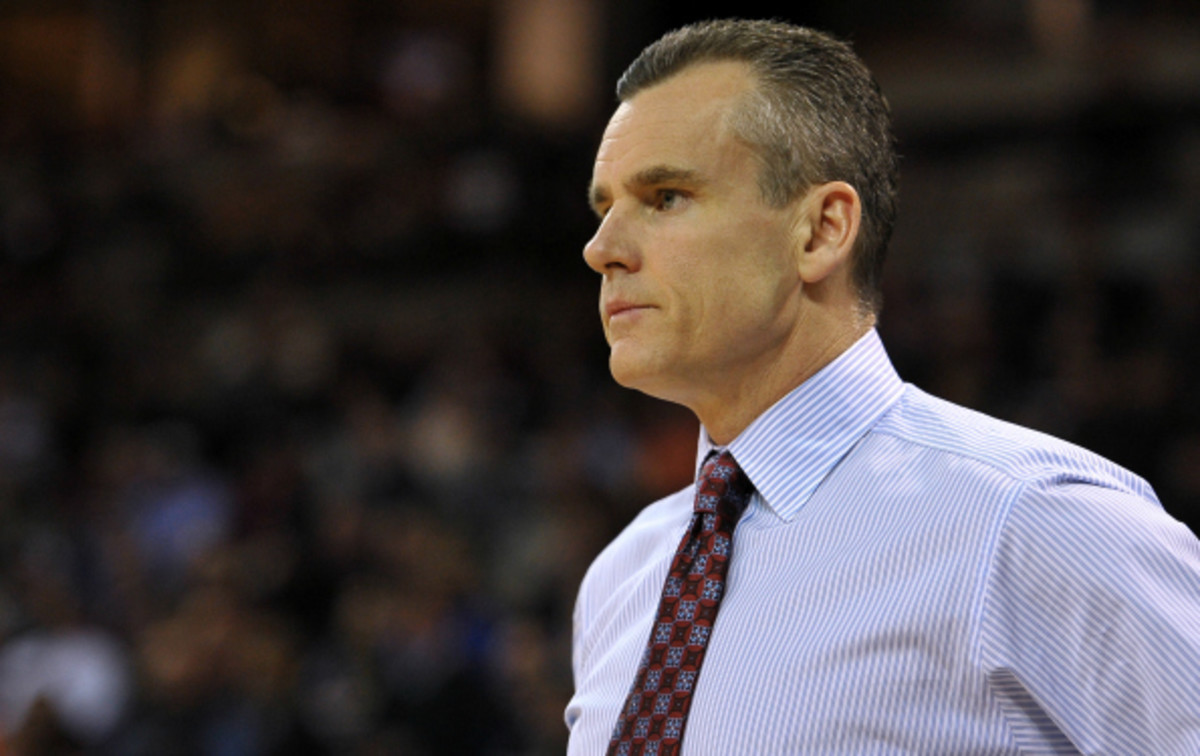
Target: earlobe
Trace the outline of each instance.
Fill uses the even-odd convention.
[[[797,242],[801,245],[799,262],[801,278],[807,283],[812,284],[823,280],[838,270],[849,265],[861,221],[861,201],[856,190],[846,182],[836,181],[814,186],[803,199],[801,204]]]

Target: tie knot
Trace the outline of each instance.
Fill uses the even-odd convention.
[[[729,451],[724,451],[720,455],[712,454],[702,467],[698,482],[694,508],[696,512],[718,513],[727,518],[738,519],[748,505],[753,489],[748,478],[735,461]]]

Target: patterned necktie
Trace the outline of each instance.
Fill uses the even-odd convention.
[[[654,625],[634,682],[619,717],[607,752],[609,756],[673,756],[679,752],[692,695],[720,604],[732,548],[732,533],[751,496],[753,487],[727,450],[719,456],[710,456],[700,474],[691,524],[674,557],[664,586]]]

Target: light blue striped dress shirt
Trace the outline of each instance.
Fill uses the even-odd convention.
[[[1187,527],[1165,514],[1147,482],[1108,461],[1068,443],[944,402],[899,381],[874,330],[764,414],[728,446],[758,491],[737,528],[726,593],[694,696],[682,753],[690,756],[748,754],[1200,754],[1200,543]],[[642,653],[672,554],[692,513],[692,487],[649,505],[596,559],[583,581],[576,607],[573,657],[576,691],[566,710],[571,756],[602,755]],[[699,459],[710,449],[702,430]]]

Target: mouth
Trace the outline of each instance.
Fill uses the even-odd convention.
[[[650,305],[641,305],[623,301],[616,300],[608,303],[604,306],[604,312],[606,319],[610,321],[619,317],[633,314],[640,311],[651,309]]]

